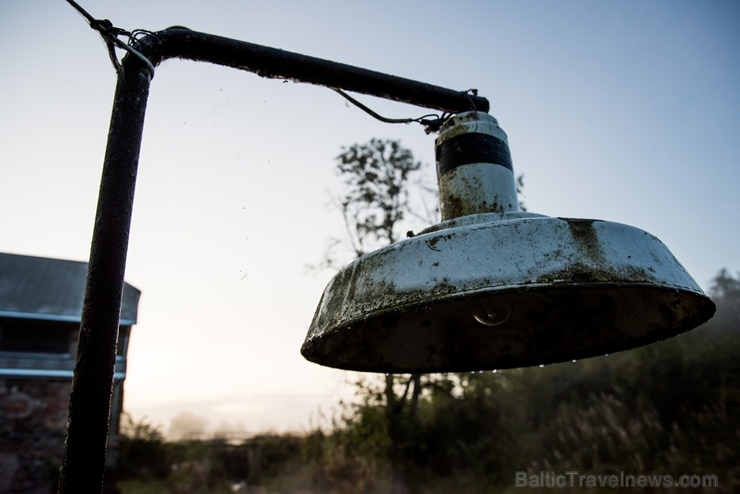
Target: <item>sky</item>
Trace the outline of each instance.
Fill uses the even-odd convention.
[[[720,269],[740,272],[740,194],[740,5],[735,1],[637,0],[406,1],[169,0],[79,1],[94,17],[110,19],[116,27],[154,31],[175,25],[380,71],[458,90],[475,88],[491,101],[491,111],[508,135],[516,174],[525,174],[524,200],[529,211],[555,216],[602,219],[634,225],[659,237],[705,290]],[[306,362],[298,352],[330,272],[308,273],[305,266],[318,263],[332,238],[342,237],[342,219],[330,204],[342,187],[334,169],[341,148],[376,137],[398,139],[426,164],[433,181],[434,141],[420,126],[379,123],[326,88],[261,78],[254,74],[200,63],[171,60],[159,66],[152,84],[142,146],[125,280],[142,291],[138,323],[132,331],[124,409],[167,429],[172,418],[186,411],[208,420],[213,428],[259,431],[305,430],[335,411],[352,375]],[[63,0],[0,0],[0,252],[87,261],[116,77],[104,45],[95,31]],[[428,110],[364,96],[359,98],[382,115],[395,118],[418,117]]]

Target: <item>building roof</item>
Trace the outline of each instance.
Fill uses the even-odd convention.
[[[0,317],[5,317],[75,322],[80,322],[87,271],[87,262],[82,262],[12,254],[0,253]],[[129,326],[136,323],[140,291],[126,282],[124,286],[120,325]]]

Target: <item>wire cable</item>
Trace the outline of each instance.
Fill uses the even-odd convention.
[[[443,115],[429,114],[416,118],[409,118],[397,119],[385,117],[379,114],[354,98],[341,89],[335,88],[331,88],[346,99],[351,103],[364,111],[378,120],[387,123],[399,124],[418,123],[422,124],[425,128],[426,133],[436,132],[449,115],[445,113]]]
[[[66,0],[79,14],[83,16],[91,28],[100,34],[107,47],[109,56],[114,67],[119,76],[122,75],[123,68],[114,49],[117,47],[133,55],[143,62],[149,70],[150,74],[150,78],[154,76],[155,69],[153,64],[143,55],[132,47],[131,44],[136,39],[139,34],[148,32],[143,30],[135,30],[133,33],[121,28],[115,27],[111,21],[107,19],[96,19],[77,3],[73,0]],[[118,36],[124,36],[128,39],[128,43],[121,40]]]
[[[364,111],[378,120],[387,123],[399,124],[418,123],[422,124],[425,128],[425,132],[428,134],[438,131],[443,123],[453,115],[450,113],[446,112],[441,115],[429,114],[416,118],[409,118],[397,119],[385,117],[379,114],[354,98],[341,89],[335,88],[331,88],[351,103]],[[478,111],[472,96],[477,96],[479,90],[475,89],[470,89],[461,92],[468,97],[471,106],[470,111]]]

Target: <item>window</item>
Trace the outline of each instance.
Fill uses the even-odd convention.
[[[74,353],[78,325],[73,323],[63,323],[51,321],[39,321],[14,319],[0,322],[0,351],[11,352],[21,352],[67,354]]]

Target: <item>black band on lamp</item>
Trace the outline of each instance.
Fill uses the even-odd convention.
[[[490,134],[469,133],[460,135],[444,141],[436,148],[436,161],[439,178],[449,171],[459,166],[474,163],[486,163],[497,164],[513,171],[512,161],[509,148],[505,142]]]

